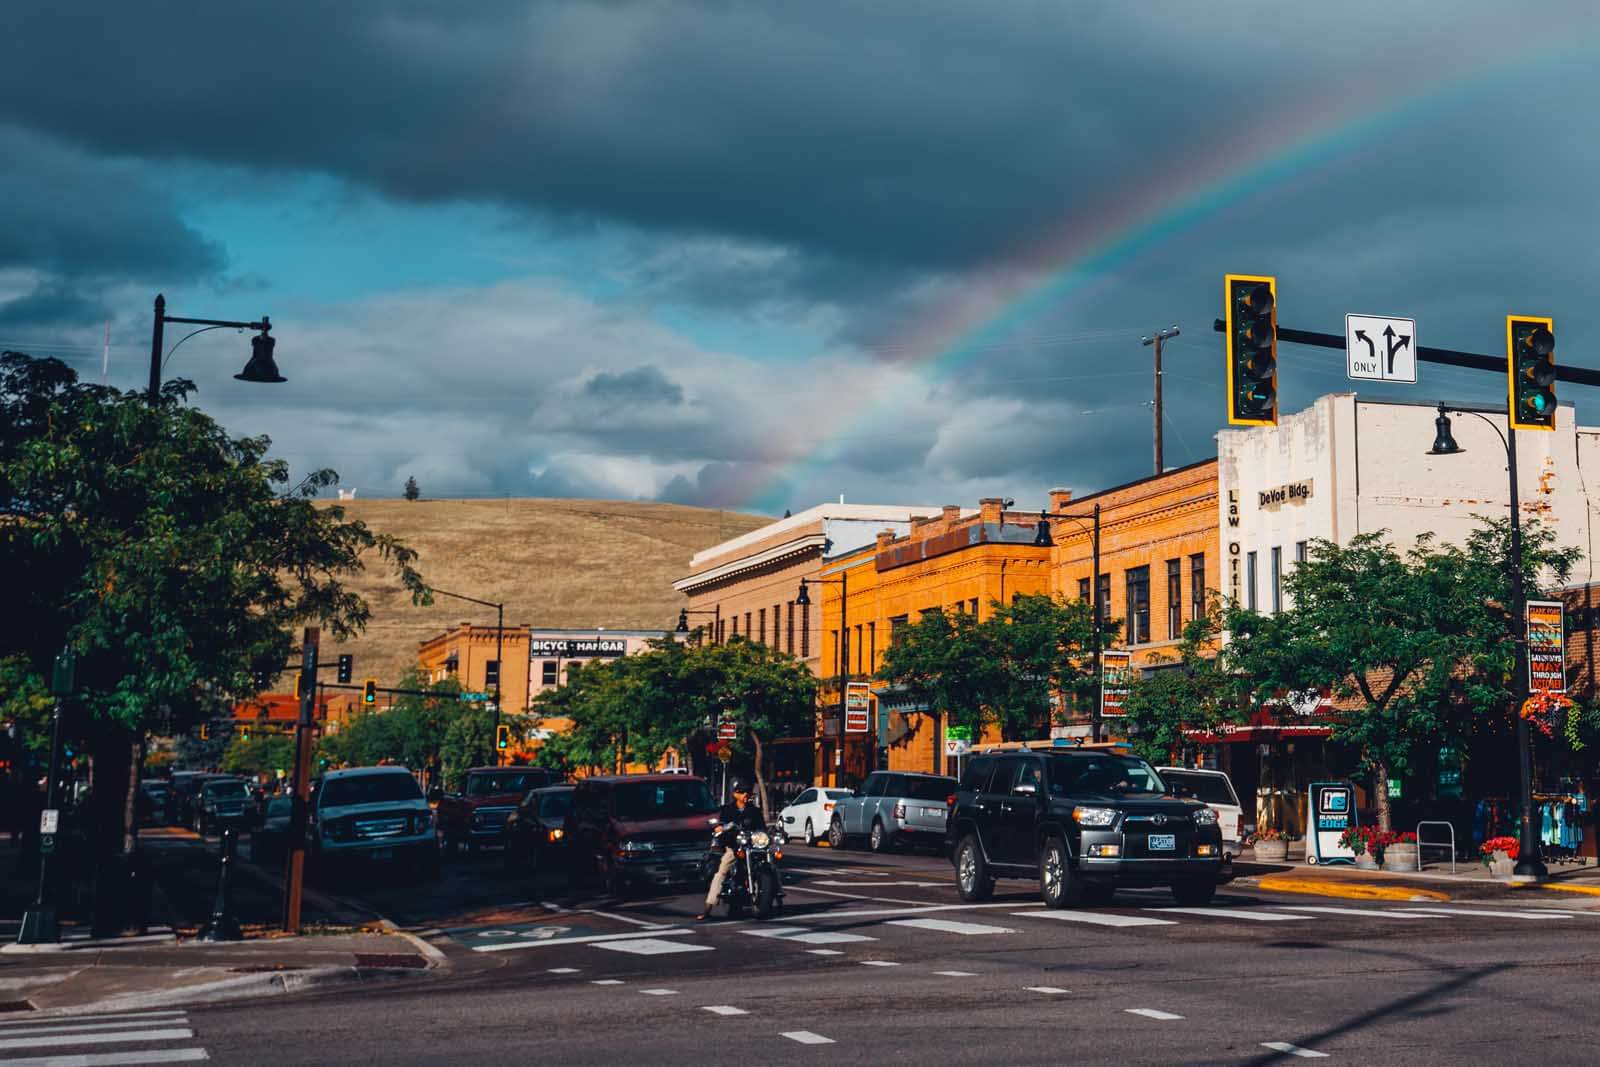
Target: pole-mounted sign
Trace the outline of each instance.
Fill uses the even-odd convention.
[[[1346,314],[1345,327],[1348,377],[1354,380],[1391,381],[1417,383],[1417,349],[1415,320],[1397,317]]]
[[[1565,694],[1564,604],[1559,601],[1527,601],[1525,612],[1529,694]]]

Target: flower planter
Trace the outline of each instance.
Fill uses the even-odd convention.
[[[1287,840],[1269,840],[1267,841],[1257,841],[1254,846],[1255,859],[1259,862],[1273,863],[1284,862],[1287,858]]]
[[[1488,863],[1491,875],[1496,878],[1510,878],[1514,872],[1515,862],[1506,852],[1496,851],[1491,854]]]
[[[1399,842],[1388,845],[1385,849],[1383,856],[1383,869],[1395,872],[1416,872],[1419,868],[1418,848],[1415,844]]]
[[[1379,865],[1378,860],[1368,853],[1362,852],[1355,855],[1354,864],[1358,869],[1369,870],[1379,870]]]

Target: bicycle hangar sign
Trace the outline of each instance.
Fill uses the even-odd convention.
[[[533,638],[530,643],[530,657],[552,656],[564,658],[622,656],[626,654],[626,638]]]

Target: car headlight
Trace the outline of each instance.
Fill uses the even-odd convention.
[[[1078,806],[1073,809],[1073,816],[1076,822],[1085,827],[1106,828],[1114,825],[1119,813],[1115,809],[1099,807],[1092,807]]]
[[[644,853],[654,851],[656,846],[654,842],[646,841],[640,841],[626,840],[619,847],[620,852],[632,854]]]
[[[1217,824],[1218,820],[1217,813],[1208,807],[1200,809],[1195,812],[1193,817],[1195,822],[1198,826],[1213,826]]]
[[[749,836],[751,847],[764,848],[768,847],[770,840],[769,834],[764,831],[753,831]]]
[[[560,828],[555,828],[548,831],[548,840],[553,843],[561,840],[565,837],[564,829]]]
[[[412,824],[410,832],[414,834],[424,833],[434,828],[434,820],[431,812],[413,814],[411,820]]]

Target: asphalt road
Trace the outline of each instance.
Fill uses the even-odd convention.
[[[694,923],[695,895],[574,901],[550,885],[506,875],[492,856],[452,866],[436,885],[338,887],[426,932],[457,964],[450,977],[214,1008],[126,1023],[189,1037],[149,1040],[146,1051],[201,1049],[221,1063],[840,1063],[1273,1063],[1315,1058],[1367,1063],[1594,1063],[1600,1036],[1592,1005],[1600,966],[1600,912],[1590,902],[1518,894],[1506,902],[1355,901],[1225,888],[1209,909],[1178,909],[1163,892],[1129,892],[1103,908],[1051,913],[1024,882],[1002,882],[995,900],[978,906],[960,904],[947,863],[934,858],[815,850],[791,846],[787,905],[776,920]],[[0,1058],[41,1053],[5,1046],[11,1028],[0,1019]]]

